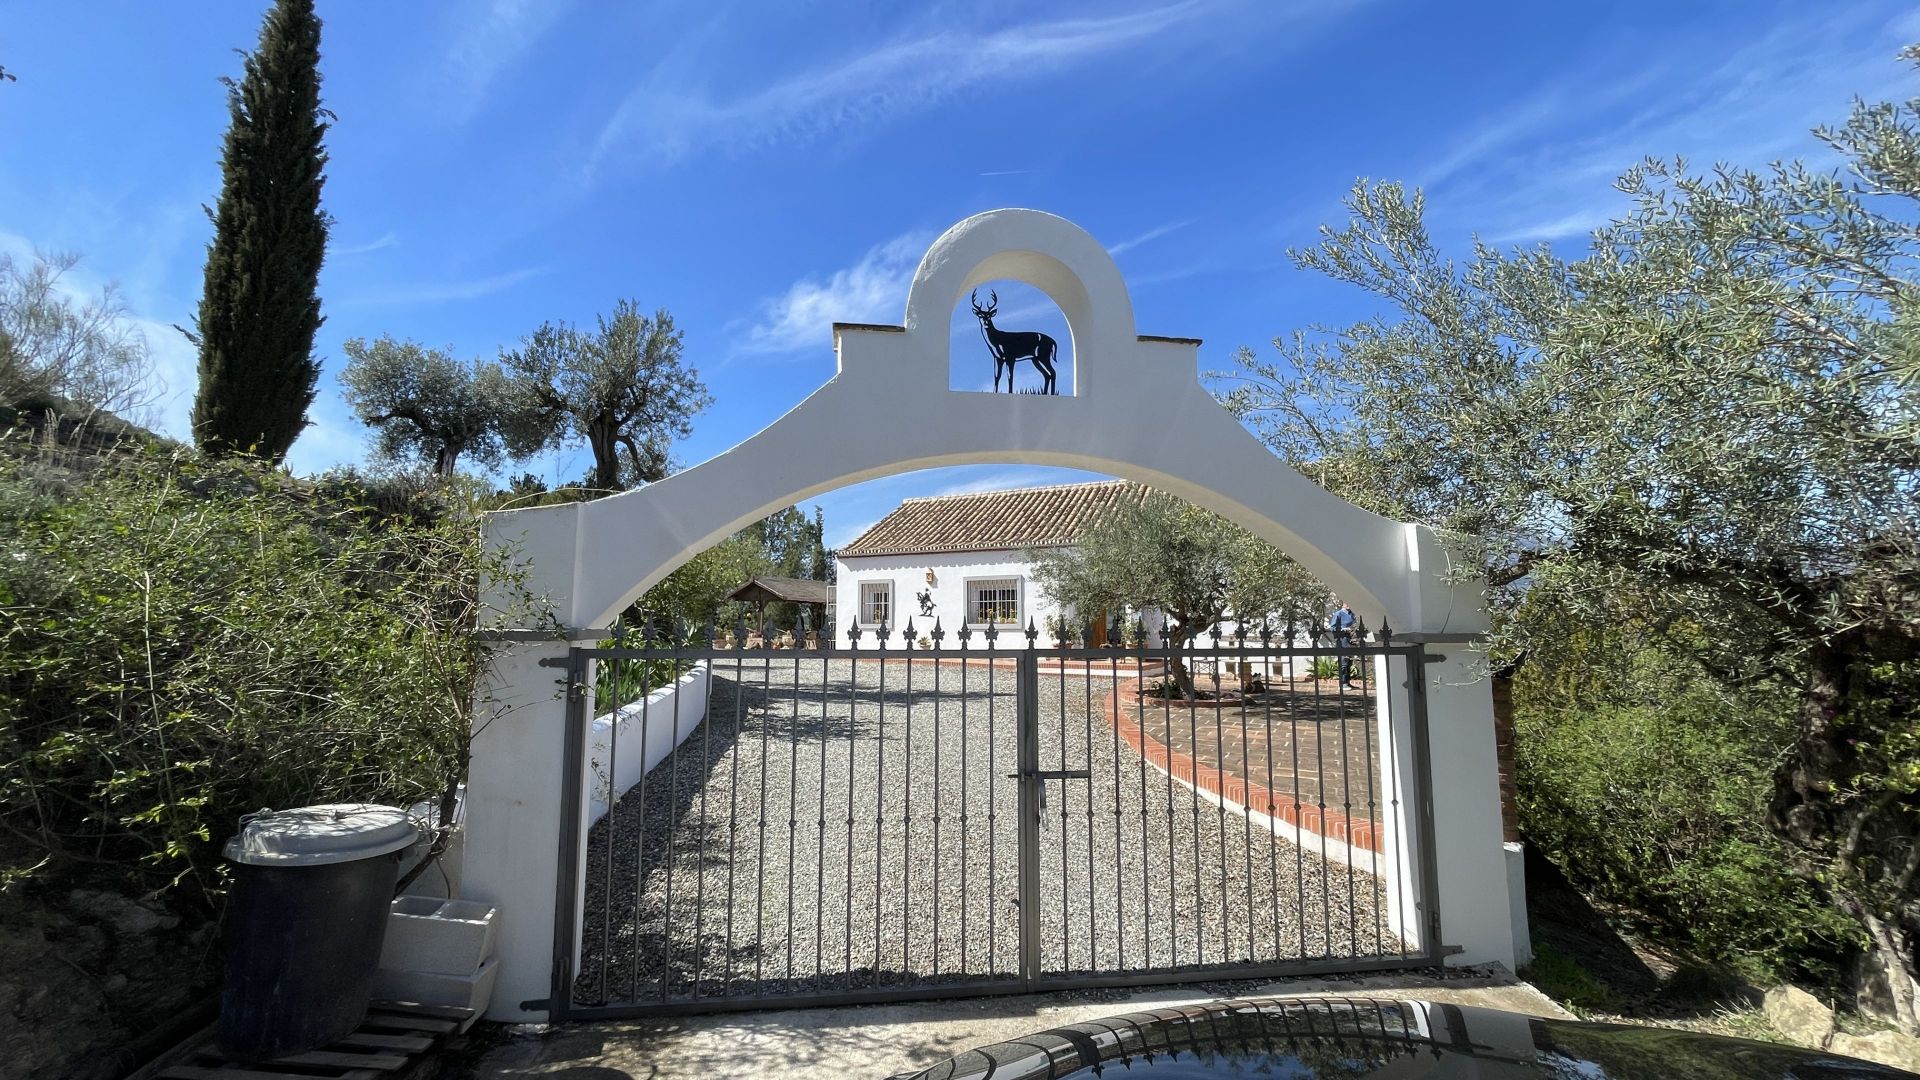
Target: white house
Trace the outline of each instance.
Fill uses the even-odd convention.
[[[937,620],[946,633],[944,648],[962,648],[957,635],[963,624],[974,631],[970,648],[985,648],[981,635],[990,620],[1001,628],[1000,649],[1022,646],[1025,638],[1003,636],[1032,624],[1046,634],[1050,619],[1065,616],[1077,626],[1090,618],[1101,631],[1105,613],[1081,614],[1048,596],[1034,579],[1028,553],[1035,549],[1072,546],[1093,523],[1119,504],[1142,501],[1148,489],[1127,481],[1106,481],[909,499],[836,553],[834,647],[846,648],[849,624],[856,621],[862,631],[859,648],[878,648],[875,632],[881,624],[888,628],[887,648],[909,647],[899,634],[910,618],[916,636],[926,636]]]

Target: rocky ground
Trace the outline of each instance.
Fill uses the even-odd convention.
[[[129,1044],[164,1026],[203,994],[218,972],[213,923],[183,926],[178,917],[108,888],[68,888],[49,893],[16,887],[0,894],[0,1075],[31,1080],[113,1078],[124,1075],[134,1062]]]
[[[1561,1005],[1588,1020],[1672,1028],[1828,1050],[1920,1072],[1920,1039],[1890,1031],[1880,1024],[1792,986],[1756,988],[1727,970],[1703,962],[1679,947],[1639,930],[1645,921],[1631,911],[1591,900],[1531,848],[1528,853],[1528,913],[1536,957],[1521,975]]]
[[[582,1002],[733,994],[826,992],[1011,976],[1018,970],[1017,790],[1014,670],[972,666],[914,665],[910,683],[902,664],[792,656],[716,668],[708,721],[591,831],[579,995]],[[1041,967],[1049,973],[1087,973],[1398,953],[1375,877],[1323,861],[1253,825],[1238,808],[1214,806],[1139,759],[1093,711],[1105,683],[1057,676],[1041,680],[1040,768],[1090,772],[1090,778],[1050,781],[1039,837]]]

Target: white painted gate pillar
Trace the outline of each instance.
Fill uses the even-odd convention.
[[[1124,476],[1212,510],[1279,546],[1378,625],[1390,622],[1396,633],[1457,641],[1488,628],[1478,587],[1450,579],[1449,553],[1430,530],[1380,517],[1345,503],[1287,467],[1210,396],[1197,380],[1197,340],[1139,336],[1119,268],[1094,238],[1064,219],[1031,210],[998,210],[962,221],[934,242],[915,272],[902,327],[835,324],[837,376],[768,428],[708,462],[649,486],[594,502],[491,513],[485,530],[494,549],[513,551],[525,572],[524,587],[550,605],[551,619],[575,637],[606,626],[626,605],[694,555],[773,511],[845,485],[924,468],[969,464],[1058,465]],[[501,906],[500,973],[490,1018],[536,1019],[549,990],[560,835],[564,714],[559,671],[537,661],[565,655],[564,643],[514,644],[495,652],[479,702],[469,788],[464,892]],[[1462,947],[1453,963],[1514,962],[1488,687],[1472,677],[1469,650],[1457,643],[1423,673],[1430,722],[1439,895],[1446,943]],[[1064,313],[1071,333],[1074,385],[1056,397],[949,391],[949,324],[955,305],[976,285],[998,279],[1019,279],[1045,292]],[[523,617],[497,613],[496,625],[526,629]]]

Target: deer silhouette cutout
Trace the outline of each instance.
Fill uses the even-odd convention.
[[[994,327],[993,318],[997,311],[997,291],[990,290],[990,303],[983,307],[977,302],[977,289],[970,294],[971,308],[981,324],[984,339],[995,362],[994,391],[998,393],[1001,374],[1004,369],[1007,380],[1007,392],[1014,393],[1014,367],[1020,360],[1030,360],[1043,379],[1043,394],[1057,394],[1054,361],[1058,349],[1054,339],[1043,333],[1027,331],[1004,331]]]

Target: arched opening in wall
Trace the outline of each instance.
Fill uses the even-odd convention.
[[[1003,279],[985,282],[957,302],[950,321],[950,389],[954,391],[1073,395],[1074,391],[1074,343],[1070,325],[1061,309],[1044,291],[1024,282]]]
[[[1368,968],[1432,962],[1417,934],[1409,864],[1395,846],[1406,722],[1380,687],[1389,649],[1358,634],[1324,638],[1321,597],[1299,598],[1293,635],[1279,630],[1288,593],[1315,587],[1294,565],[1226,520],[1124,480],[1068,469],[987,465],[917,471],[839,489],[743,529],[684,564],[625,613],[655,629],[597,643],[584,804],[588,807],[575,1008],[643,1011],[715,998],[827,999],[1076,982],[1152,971],[1167,979],[1289,973],[1345,958]],[[817,615],[758,616],[794,580],[826,586],[830,634],[809,637]],[[663,624],[697,629],[658,639]],[[1156,561],[1168,578],[1144,579]],[[738,594],[756,580],[767,594]]]

